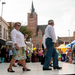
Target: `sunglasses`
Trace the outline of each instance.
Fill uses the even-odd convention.
[[[21,25],[16,25],[19,27],[21,27]]]

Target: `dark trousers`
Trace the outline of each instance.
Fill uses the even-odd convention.
[[[43,67],[45,68],[49,68],[50,60],[51,62],[51,57],[53,57],[53,67],[57,67],[58,65],[58,60],[57,53],[54,47],[54,42],[53,44],[52,39],[48,38],[47,37],[45,44],[46,42],[47,51],[45,59],[45,62]]]
[[[39,58],[39,62],[41,62],[43,56],[38,56]]]
[[[10,55],[10,62],[11,60],[13,55]]]

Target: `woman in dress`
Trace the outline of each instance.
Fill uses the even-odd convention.
[[[14,28],[11,32],[11,37],[13,44],[13,56],[10,63],[9,68],[6,70],[9,72],[16,72],[12,70],[12,66],[15,62],[17,60],[21,60],[23,64],[23,66],[22,70],[25,71],[30,71],[30,69],[28,69],[25,65],[25,61],[26,57],[25,48],[26,46],[24,41],[25,39],[24,35],[19,31],[21,24],[20,22],[16,22],[14,26]]]

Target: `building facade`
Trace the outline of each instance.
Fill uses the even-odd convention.
[[[5,45],[7,40],[9,39],[8,36],[8,28],[9,24],[1,17],[0,18],[0,47],[3,45]]]
[[[61,44],[65,44],[65,45],[70,43],[74,41],[75,39],[75,30],[73,33],[73,36],[69,37],[58,37],[58,46]]]

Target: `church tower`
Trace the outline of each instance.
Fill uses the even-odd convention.
[[[27,26],[28,29],[32,30],[33,33],[32,38],[33,46],[36,47],[36,38],[37,26],[37,15],[34,8],[33,4],[33,0],[32,2],[31,11],[32,12],[27,14],[28,18],[27,16],[28,21]]]

